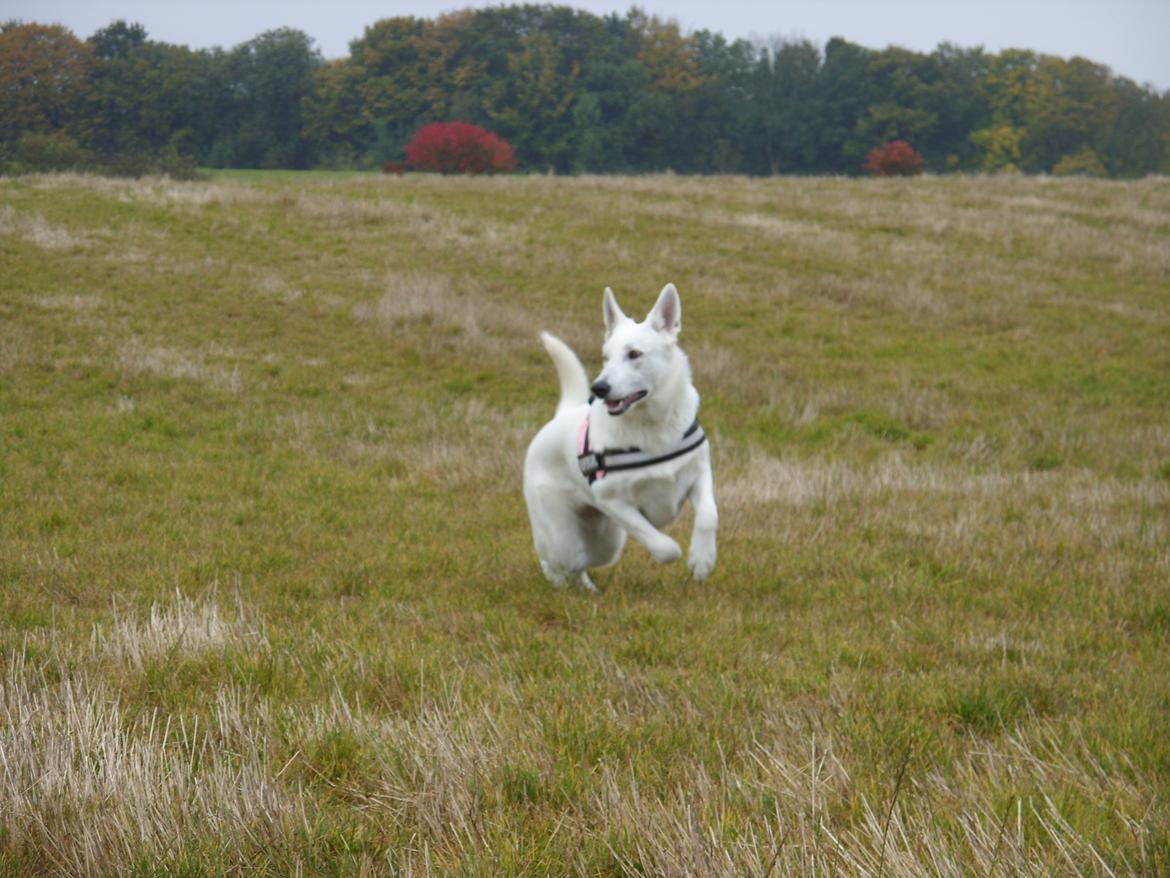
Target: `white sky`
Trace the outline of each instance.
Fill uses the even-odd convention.
[[[821,45],[835,35],[874,49],[893,44],[928,52],[945,40],[967,48],[982,46],[992,53],[1006,48],[1026,48],[1066,57],[1079,55],[1109,66],[1117,74],[1170,91],[1170,0],[800,0],[643,0],[638,5],[652,14],[677,20],[685,30],[708,29],[735,38],[800,37]],[[455,9],[502,4],[480,0],[449,0],[435,3],[418,0],[334,0],[325,3],[302,0],[206,0],[186,3],[167,0],[0,0],[0,21],[13,19],[66,25],[81,39],[119,18],[144,25],[151,39],[201,48],[217,45],[229,48],[273,28],[288,26],[307,32],[327,59],[347,56],[349,41],[360,36],[367,25],[394,14],[430,17]],[[626,12],[628,0],[570,0],[565,4],[600,14]]]

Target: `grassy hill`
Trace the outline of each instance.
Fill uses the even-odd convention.
[[[1170,864],[1170,183],[987,179],[406,178],[240,175],[195,183],[51,176],[0,183],[0,874],[929,875],[1164,875]],[[595,371],[601,342],[601,289],[611,284],[628,312],[644,314],[665,281],[675,281],[713,453],[721,518],[719,568],[700,586],[631,543],[618,567],[596,573],[600,595],[552,590],[538,571],[519,485],[523,448],[556,405],[556,377],[535,336],[542,327],[562,335]]]

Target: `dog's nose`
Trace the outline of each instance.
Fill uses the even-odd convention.
[[[607,399],[611,389],[610,383],[602,379],[597,379],[590,388],[594,396],[601,399]]]

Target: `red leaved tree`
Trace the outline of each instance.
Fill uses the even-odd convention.
[[[868,155],[864,165],[864,169],[877,176],[915,176],[922,172],[923,159],[921,155],[917,152],[905,140],[893,140],[873,149]]]
[[[406,167],[412,170],[454,174],[506,173],[515,169],[516,161],[512,146],[495,134],[475,125],[459,122],[429,124],[420,129],[405,149]]]

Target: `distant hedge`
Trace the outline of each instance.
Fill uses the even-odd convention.
[[[198,51],[149,39],[143,26],[119,21],[82,40],[58,25],[7,23],[0,32],[0,161],[9,169],[99,157],[126,156],[182,171],[177,159],[204,166],[271,168],[380,168],[388,162],[410,163],[404,149],[428,124],[462,122],[491,132],[511,146],[517,168],[530,171],[788,174],[862,174],[872,151],[897,140],[911,144],[926,171],[1089,173],[1128,177],[1170,172],[1170,95],[1136,83],[1084,58],[1064,59],[1016,49],[995,54],[944,44],[929,54],[895,48],[872,50],[835,37],[822,47],[805,40],[754,43],[704,31],[685,33],[675,24],[638,11],[602,17],[566,7],[526,5],[467,10],[430,19],[403,17],[376,20],[351,44],[348,57],[326,62],[305,33],[287,28],[269,31],[230,50]],[[27,137],[62,136],[30,159]]]

